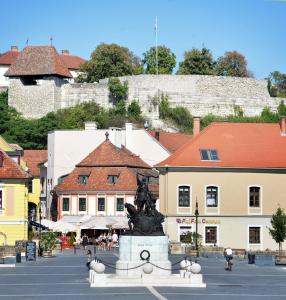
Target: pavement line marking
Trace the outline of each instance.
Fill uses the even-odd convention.
[[[17,283],[19,284],[15,283],[0,284],[0,286],[32,286],[36,285],[41,286],[58,285],[89,285],[89,283],[87,283],[81,282],[83,283],[77,282],[65,283],[61,283],[55,282],[57,283]]]
[[[179,295],[190,296],[218,296],[223,297],[221,296],[228,297],[266,297],[280,297],[285,299],[286,295],[286,294],[282,295],[281,294],[277,295],[269,294],[265,295],[267,294],[223,294],[221,293],[217,294],[213,293],[209,294],[205,293],[171,293],[165,292],[164,295],[176,295],[181,296]]]
[[[167,298],[166,298],[159,293],[154,287],[150,286],[146,286],[146,287],[150,292],[150,293],[158,299],[161,300],[167,300]]]

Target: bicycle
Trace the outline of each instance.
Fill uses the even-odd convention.
[[[227,256],[226,258],[227,266],[226,270],[231,271],[232,271],[233,262],[232,261],[232,257],[231,256]]]

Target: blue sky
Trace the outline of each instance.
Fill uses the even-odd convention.
[[[158,18],[158,44],[168,46],[177,55],[177,62],[182,60],[184,51],[189,50],[193,47],[201,48],[203,44],[211,50],[215,59],[228,51],[236,50],[245,55],[249,68],[257,78],[264,78],[271,72],[275,70],[286,73],[286,0],[153,0],[27,0],[0,0],[1,8],[0,45],[0,53],[9,50],[11,45],[18,45],[22,50],[28,37],[30,45],[46,45],[50,44],[49,36],[53,35],[53,43],[59,51],[63,49],[69,49],[72,54],[81,56],[88,59],[91,53],[100,42],[110,43],[114,42],[127,47],[139,56],[155,44],[154,24],[156,14]]]

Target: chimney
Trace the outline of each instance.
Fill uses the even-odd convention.
[[[14,52],[19,52],[18,47],[19,46],[11,46],[11,51]]]
[[[197,136],[195,135],[199,134],[200,130],[200,117],[193,117],[193,136]]]
[[[280,119],[279,123],[280,127],[281,133],[282,136],[286,136],[286,129],[285,120],[285,116],[281,116]]]
[[[84,123],[85,127],[85,130],[96,130],[97,128],[97,126],[95,122],[94,122],[88,121],[90,122],[86,122]]]
[[[131,123],[126,123],[125,126],[125,147],[130,150],[132,151],[131,148],[132,150],[133,140],[132,142],[133,138],[133,124]]]
[[[62,50],[62,55],[69,55],[69,50]]]
[[[121,135],[121,128],[114,127],[110,127],[109,130],[109,138],[110,142],[112,142],[117,148],[121,148],[121,143],[122,145],[121,138],[122,140]]]
[[[160,131],[155,131],[155,136],[156,140],[158,140],[159,142],[160,138]]]

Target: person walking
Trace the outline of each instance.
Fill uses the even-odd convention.
[[[82,244],[85,251],[87,244],[88,246],[89,239],[88,241],[88,236],[86,234],[85,232],[84,235],[82,237]]]

